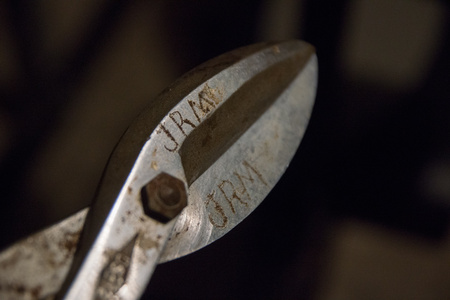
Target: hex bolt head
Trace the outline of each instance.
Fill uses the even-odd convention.
[[[166,173],[161,173],[145,185],[141,190],[141,198],[144,211],[148,216],[162,223],[166,223],[176,217],[187,205],[187,192],[184,183],[180,180]]]

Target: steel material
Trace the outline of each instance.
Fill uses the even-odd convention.
[[[203,247],[223,236],[253,211],[274,186],[286,169],[296,150],[306,129],[313,106],[317,81],[317,60],[310,45],[300,42],[289,42],[277,45],[273,45],[237,64],[209,81],[204,87],[198,89],[199,101],[205,93],[210,93],[212,99],[228,99],[200,125],[185,139],[180,149],[181,160],[189,183],[189,204],[179,217],[160,261],[168,261],[190,253]],[[177,132],[177,125],[173,124],[170,132]],[[186,105],[183,111],[188,115],[190,107]],[[236,78],[230,74],[240,74]],[[240,87],[233,90],[234,84]],[[225,82],[226,89],[221,89]],[[169,119],[166,128],[171,124]],[[267,59],[267,64],[261,63]],[[189,128],[189,124],[182,127]]]
[[[85,227],[73,265],[58,297],[66,299],[102,299],[116,297],[123,299],[137,299],[146,286],[156,264],[188,254],[218,239],[240,222],[264,199],[286,169],[299,144],[308,123],[314,101],[317,79],[317,61],[312,47],[304,42],[290,42],[254,45],[230,52],[200,66],[184,76],[161,95],[154,105],[147,109],[128,130],[112,155],[98,190],[97,197],[86,220]],[[188,206],[178,215],[164,223],[148,217],[145,210],[152,211],[142,197],[156,197],[163,202],[180,200],[172,186],[162,189],[147,189],[149,181],[155,183],[163,173],[188,189]],[[63,275],[51,283],[58,291]],[[52,295],[48,287],[45,293],[39,293],[40,298]],[[21,281],[26,290],[33,288],[29,282]],[[0,263],[12,262],[1,254]],[[40,285],[50,285],[46,280]],[[45,237],[48,230],[40,234]]]
[[[35,234],[17,243],[0,253],[0,299],[43,299],[48,296],[53,295],[59,290],[73,260],[73,256],[75,252],[88,209],[85,209],[43,231]]]

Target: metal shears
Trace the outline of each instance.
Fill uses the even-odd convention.
[[[5,299],[139,299],[146,287],[157,264],[175,259],[197,250],[220,238],[250,214],[266,196],[281,177],[295,153],[305,132],[313,107],[317,83],[317,59],[313,47],[305,42],[293,40],[285,42],[255,44],[226,53],[199,66],[186,74],[165,90],[130,126],[114,149],[101,180],[92,205],[55,225],[14,244],[0,254],[0,298]]]

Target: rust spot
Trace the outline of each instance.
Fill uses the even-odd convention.
[[[278,54],[280,53],[280,50],[278,46],[276,45],[272,47],[272,49],[273,53]]]
[[[36,298],[39,298],[42,290],[42,286],[38,286],[36,287],[31,289],[31,295]]]
[[[199,98],[208,99],[213,100],[215,104],[219,104],[223,99],[223,94],[221,89],[214,89],[212,88],[206,83],[204,87],[200,93],[198,94]]]
[[[52,252],[48,252],[47,258],[47,262],[55,268],[57,268],[60,266],[65,264],[65,260],[69,259],[75,251],[77,247],[79,239],[81,232],[81,228],[79,231],[75,232],[66,232],[64,236],[64,239],[62,240],[58,243],[59,251],[61,251],[64,255],[65,259],[61,260],[55,260],[53,254],[52,256]]]
[[[132,194],[133,191],[131,187],[128,187],[127,190],[129,194]]]
[[[13,299],[17,298],[16,297],[21,299],[29,295],[34,299],[39,299],[42,291],[42,286],[39,286],[41,285],[35,287],[29,288],[21,284],[10,283],[5,285],[0,285],[0,291],[17,295]]]
[[[138,244],[138,246],[145,250],[147,250],[153,248],[157,248],[159,245],[159,243],[150,238],[146,238],[144,235],[139,241]]]
[[[16,291],[20,294],[26,293],[25,292],[25,287],[23,285],[20,285],[16,286]]]
[[[46,240],[42,243],[41,247],[42,245],[42,248],[46,249],[44,250],[49,250],[50,248],[50,246]]]
[[[79,239],[81,233],[81,229],[80,231],[72,233],[67,233],[66,235],[66,239],[60,243],[60,246],[65,250],[70,253],[72,253],[76,249]]]
[[[0,263],[0,269],[3,270],[12,266],[16,265],[19,261],[23,259],[22,254],[19,250],[18,250],[14,252],[14,253],[9,259],[5,260]]]

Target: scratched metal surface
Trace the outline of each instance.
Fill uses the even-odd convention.
[[[0,258],[0,287],[0,299],[39,299],[54,294],[60,286],[67,273],[73,258],[85,218],[88,209],[84,209],[68,218],[44,231],[35,234],[23,240],[1,253]]]
[[[99,276],[109,268],[115,257],[130,255],[125,271],[127,282],[134,282],[133,286],[110,286],[110,281],[106,286],[125,298],[142,292],[157,260],[166,261],[188,254],[218,239],[240,222],[264,199],[283,173],[295,152],[305,131],[313,105],[317,80],[317,63],[312,47],[305,43],[293,41],[282,44],[258,47],[247,53],[245,59],[234,64],[226,71],[220,72],[190,92],[182,101],[169,111],[148,139],[118,197],[93,248],[81,270],[82,280],[75,281],[84,298],[92,296]],[[149,180],[164,171],[184,181],[189,187],[189,205],[178,219],[164,226],[144,216],[139,198],[139,191]],[[33,272],[26,272],[19,281],[19,289],[24,297],[47,297],[58,291],[72,258],[71,251],[55,270],[47,270],[53,281],[43,280]],[[65,223],[33,236],[35,240],[43,240],[47,243],[65,244],[70,236],[64,234],[65,230],[79,233],[87,210],[69,218]],[[34,245],[24,240],[15,247],[16,253],[32,252]],[[28,266],[37,271],[40,267],[39,255],[27,257]],[[0,263],[7,265],[11,261],[5,251],[0,258]],[[3,285],[14,287],[14,281],[10,278],[2,278]],[[133,256],[125,250],[128,244],[133,248]],[[162,255],[165,239],[170,240]],[[82,295],[77,292],[70,295],[76,298]],[[210,139],[210,134],[218,134],[214,139]],[[63,233],[55,236],[52,232],[59,231]],[[192,132],[209,133],[197,135]],[[202,138],[201,147],[197,138]],[[125,277],[120,282],[124,285]]]
[[[290,86],[250,129],[245,132],[239,140],[190,186],[189,190],[191,203],[180,216],[160,261],[168,261],[190,253],[203,247],[220,238],[250,214],[267,195],[285,171],[297,148],[306,129],[313,104],[317,79],[317,62],[314,55],[309,61],[302,72]]]

